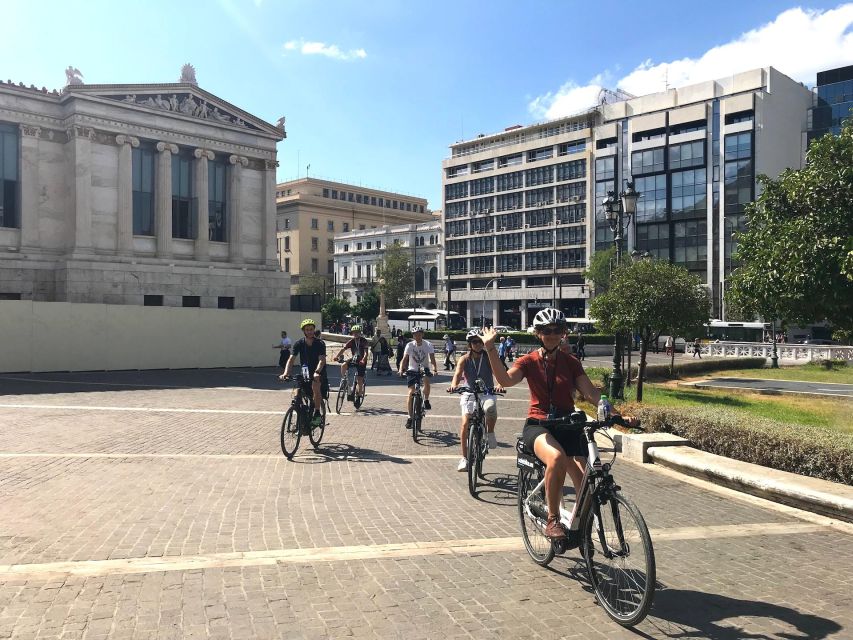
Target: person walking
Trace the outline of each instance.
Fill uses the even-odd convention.
[[[455,353],[456,349],[455,341],[451,338],[449,334],[444,334],[443,338],[445,339],[444,349],[445,353],[444,370],[452,370],[453,366],[452,357]]]
[[[701,344],[700,340],[697,336],[694,340],[692,345],[693,349],[693,356],[694,358],[698,355],[701,360]]]
[[[576,354],[578,359],[582,361],[585,360],[585,339],[582,332],[579,331],[576,343]]]
[[[506,358],[508,362],[512,362],[515,357],[515,340],[510,336],[506,336]]]
[[[396,367],[399,371],[401,361],[403,357],[406,344],[406,340],[403,335],[401,330],[397,337],[396,352]]]
[[[674,344],[674,339],[671,335],[667,337],[665,343],[665,354],[669,356],[673,356]]]
[[[507,367],[506,361],[507,353],[506,338],[502,336],[497,347],[500,361],[503,365],[506,370]]]
[[[287,336],[287,331],[281,331],[281,337],[279,343],[273,345],[272,349],[279,349],[280,353],[278,363],[279,368],[281,368],[283,373],[291,353],[291,340]]]

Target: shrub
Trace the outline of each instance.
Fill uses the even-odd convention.
[[[445,334],[449,335],[457,342],[464,342],[468,330],[438,331],[425,331],[425,338],[432,340],[441,340]],[[534,345],[538,345],[539,341],[534,335],[526,332],[510,332],[505,334],[501,333],[500,335],[512,336],[517,344]],[[605,334],[585,334],[584,337],[587,345],[596,344],[613,344],[613,336]],[[577,336],[570,333],[569,338],[570,343],[575,344]]]
[[[732,369],[748,369],[761,368],[766,365],[766,358],[760,357],[746,357],[744,358],[730,358],[715,360],[701,360],[676,363],[674,369],[674,378],[709,372]],[[666,379],[671,378],[669,364],[648,364],[645,369],[645,380]]]
[[[755,464],[853,486],[853,435],[845,434],[800,424],[780,423],[766,418],[749,416],[723,409],[699,407],[686,409],[638,405],[623,408],[625,414],[632,414],[640,418],[643,428],[649,432],[665,432],[685,437],[700,450]]]

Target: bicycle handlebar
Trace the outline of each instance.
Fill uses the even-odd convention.
[[[494,388],[487,388],[481,391],[478,391],[466,386],[461,386],[452,389],[450,388],[446,389],[447,393],[461,394],[466,393],[493,394],[494,395],[506,395],[506,390],[498,391]]]
[[[612,415],[603,421],[595,420],[586,420],[577,414],[587,415],[582,412],[577,412],[568,416],[551,419],[540,419],[536,421],[537,426],[554,427],[560,426],[567,427],[574,427],[578,429],[585,428],[589,428],[596,430],[616,425],[628,428],[634,428],[634,426],[628,423],[622,416],[616,415]]]

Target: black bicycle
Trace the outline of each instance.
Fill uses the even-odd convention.
[[[288,459],[292,459],[297,450],[302,436],[307,434],[312,445],[316,448],[320,445],[325,430],[326,414],[325,402],[320,404],[320,420],[318,424],[314,424],[313,419],[314,408],[313,393],[310,379],[306,380],[303,375],[298,374],[284,380],[294,380],[293,398],[290,406],[284,416],[281,428],[280,438],[282,451]]]
[[[357,387],[357,367],[355,358],[350,358],[348,362],[347,376],[342,376],[336,400],[336,406],[335,410],[337,414],[340,414],[345,400],[350,397],[356,410],[360,408],[364,399],[364,391],[359,393]],[[365,388],[366,386],[366,381],[362,381]]]
[[[485,416],[480,395],[485,393],[496,394],[506,393],[486,388],[483,379],[477,379],[473,388],[466,386],[456,388],[453,393],[461,394],[470,393],[474,395],[475,406],[468,425],[467,450],[467,465],[469,493],[476,498],[478,479],[483,479],[482,470],[483,462],[488,452],[488,443],[486,433],[486,425]]]
[[[424,376],[423,370],[419,369],[415,374],[407,374],[413,376],[415,381],[412,397],[412,413],[411,418],[412,422],[411,426],[413,440],[417,443],[419,440],[419,434],[423,433],[422,428],[422,421],[424,413],[422,384],[421,383]]]
[[[623,626],[634,626],[644,619],[652,603],[656,582],[656,564],[651,539],[642,515],[634,503],[621,494],[621,490],[610,473],[615,456],[608,462],[602,463],[595,439],[596,432],[616,424],[629,426],[617,415],[604,421],[587,421],[586,413],[576,412],[565,418],[538,421],[540,425],[555,429],[583,430],[589,454],[581,490],[571,511],[560,508],[560,520],[567,532],[567,538],[552,541],[543,534],[548,516],[544,480],[545,466],[525,445],[520,437],[517,443],[518,488],[518,512],[524,545],[532,559],[542,566],[548,565],[557,553],[562,554],[571,548],[579,547],[598,601],[613,620]]]

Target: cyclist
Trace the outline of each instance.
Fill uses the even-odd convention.
[[[358,393],[361,397],[364,393],[364,378],[365,374],[367,357],[369,350],[369,342],[361,335],[362,329],[361,325],[353,325],[350,330],[352,338],[344,344],[336,355],[335,360],[343,363],[341,369],[341,379],[346,378],[350,363],[354,364],[356,368],[356,383]],[[344,361],[343,354],[346,350],[351,350],[351,359],[348,361]],[[352,394],[348,394],[347,399],[351,401],[353,400]]]
[[[401,377],[407,374],[408,378],[407,383],[409,390],[407,404],[408,418],[406,424],[407,429],[412,427],[413,396],[414,386],[421,367],[423,367],[423,383],[424,409],[429,410],[431,406],[429,401],[430,389],[429,379],[432,375],[429,365],[431,361],[433,370],[437,370],[434,346],[428,341],[424,341],[424,328],[415,325],[412,330],[414,340],[408,343],[405,347],[402,360],[398,372]]]
[[[487,392],[480,395],[486,420],[487,437],[489,449],[497,448],[498,444],[494,430],[497,418],[496,398],[493,391],[503,392],[502,387],[495,385],[490,362],[483,352],[483,335],[481,329],[472,329],[466,336],[468,351],[459,358],[448,392],[457,390],[464,377],[464,385],[473,388],[477,379],[481,379],[485,385]],[[460,400],[462,419],[460,430],[462,457],[457,466],[457,471],[463,472],[467,471],[467,439],[470,420],[476,408],[474,393],[464,393]]]
[[[566,416],[574,411],[573,395],[576,390],[595,406],[599,403],[600,393],[592,384],[579,361],[559,348],[567,329],[564,313],[552,307],[537,312],[533,322],[534,332],[541,344],[539,348],[517,359],[508,371],[502,366],[494,344],[498,332],[489,328],[484,334],[484,343],[495,379],[503,387],[514,386],[526,378],[530,392],[530,403],[522,437],[526,446],[534,451],[537,457],[546,465],[545,486],[548,514],[547,525],[544,533],[548,538],[557,539],[567,537],[559,518],[561,497],[566,474],[570,474],[575,490],[575,495],[579,495],[587,454],[586,445],[581,431],[557,430],[540,425],[538,421]]]
[[[285,367],[285,371],[279,378],[283,380],[289,377],[295,359],[298,354],[303,371],[307,371],[310,379],[305,381],[306,385],[310,382],[314,405],[314,414],[312,418],[312,423],[315,427],[323,421],[319,409],[322,405],[323,397],[328,391],[328,382],[326,370],[326,346],[324,342],[316,337],[316,322],[311,319],[305,319],[299,324],[304,336],[294,343],[292,354]]]

